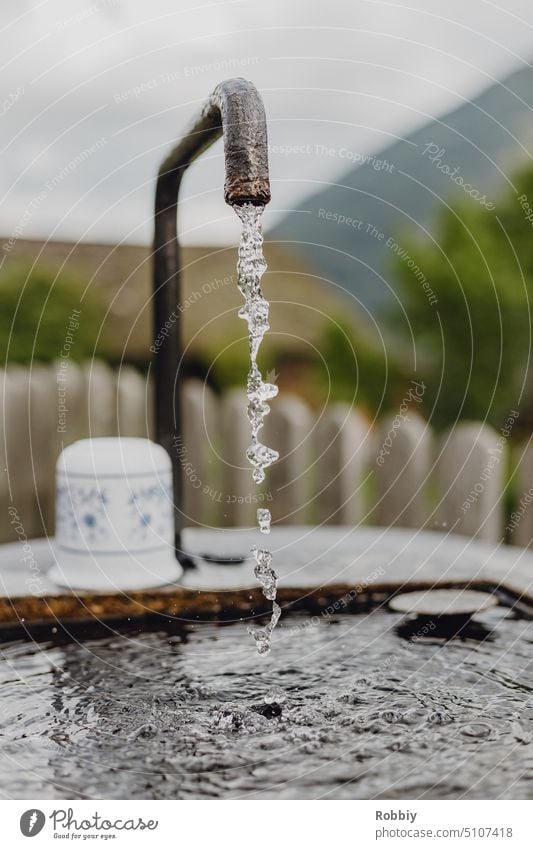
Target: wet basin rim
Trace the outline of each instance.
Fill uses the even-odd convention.
[[[431,589],[423,591],[408,592],[397,595],[390,600],[389,606],[394,612],[444,616],[470,615],[498,605],[497,599],[492,594],[466,589]]]

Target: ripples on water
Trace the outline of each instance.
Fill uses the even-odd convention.
[[[60,646],[15,643],[2,648],[0,787],[3,798],[376,798],[530,798],[533,794],[533,692],[530,625],[498,608],[483,618],[496,631],[493,643],[420,639],[411,645],[394,632],[400,616],[377,611],[366,615],[322,618],[313,626],[304,617],[286,616],[279,628],[279,649],[258,666],[244,638],[246,627],[241,623],[220,627],[203,623],[179,636],[149,633]]]

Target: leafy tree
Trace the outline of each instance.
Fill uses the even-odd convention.
[[[104,307],[100,300],[90,293],[84,293],[82,285],[78,279],[66,273],[57,274],[43,266],[30,267],[13,263],[6,266],[0,273],[0,356],[2,365],[8,363],[27,363],[33,360],[47,362],[57,359],[67,343],[69,357],[76,360],[105,354],[105,342],[95,344],[105,315]]]
[[[391,314],[393,329],[411,343],[414,338],[418,367],[426,384],[425,403],[433,423],[442,428],[461,418],[485,420],[500,428],[512,409],[520,409],[522,422],[533,414],[533,401],[527,385],[531,344],[530,327],[530,305],[533,292],[533,223],[527,219],[524,197],[533,205],[533,170],[526,170],[512,179],[517,191],[507,191],[492,212],[472,202],[458,202],[442,211],[433,241],[398,240],[404,249],[394,262],[400,303]]]
[[[326,368],[321,363],[318,367],[320,381],[324,394],[329,393],[330,400],[352,401],[359,407],[366,408],[372,416],[389,410],[401,393],[406,377],[398,362],[384,346],[373,339],[365,328],[357,332],[341,318],[328,322],[323,334],[320,349]]]

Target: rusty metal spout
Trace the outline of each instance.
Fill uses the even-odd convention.
[[[176,555],[182,562],[187,559],[182,551],[180,538],[184,517],[181,461],[184,452],[180,403],[180,369],[183,357],[179,306],[181,298],[180,271],[180,251],[177,233],[177,216],[178,198],[181,181],[188,166],[222,135],[224,143],[225,172],[224,199],[230,205],[249,203],[265,206],[270,200],[266,119],[262,99],[253,84],[238,77],[219,84],[179,143],[163,161],[158,174],[155,199],[154,278],[154,328],[155,416],[155,438],[170,454],[173,465]],[[170,324],[170,332],[164,333]]]

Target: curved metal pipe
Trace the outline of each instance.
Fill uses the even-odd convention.
[[[177,218],[178,198],[181,181],[188,166],[222,135],[224,140],[225,173],[224,198],[229,205],[255,204],[266,205],[270,199],[266,118],[261,97],[253,84],[239,77],[219,84],[178,144],[164,160],[159,170],[156,187],[155,208],[154,265],[154,344],[155,398],[155,439],[169,452],[173,464],[176,554],[180,560],[186,559],[181,549],[180,537],[183,524],[182,500],[183,496],[181,461],[185,447],[183,443],[178,372],[182,356],[181,326],[179,305],[181,296],[180,273],[180,251],[177,233]]]

